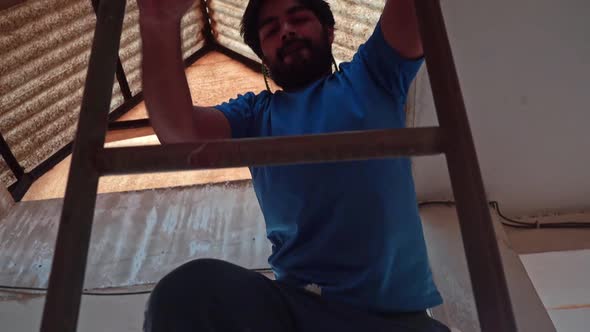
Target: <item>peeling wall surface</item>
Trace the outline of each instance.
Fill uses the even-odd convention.
[[[4,188],[0,188],[0,220],[3,218],[14,205],[14,201],[12,197],[8,191]]]
[[[251,186],[246,183],[239,184],[154,190],[142,193],[107,194],[99,196],[97,212],[84,288],[88,289],[123,286],[126,291],[137,290],[133,285],[154,283],[170,270],[187,261],[200,257],[212,257],[224,259],[249,268],[265,268],[270,249],[265,236],[263,221]],[[589,312],[587,307],[589,293],[585,283],[590,277],[588,266],[589,251],[526,255],[520,260],[507,244],[505,237],[500,235],[499,239],[506,271],[510,279],[509,286],[521,331],[552,331],[567,332],[587,332]],[[46,287],[56,228],[55,210],[62,204],[59,200],[20,203],[28,209],[15,208],[13,213],[0,223],[0,284],[16,286]],[[445,300],[445,308],[434,308],[436,317],[465,332],[478,331],[475,307],[455,210],[447,205],[420,209],[435,280]],[[146,295],[101,297],[85,296],[82,302],[79,325],[79,331],[140,331]],[[43,297],[0,292],[0,321],[13,332],[38,330],[42,310]],[[531,280],[524,274],[525,268]]]
[[[202,186],[189,188],[161,189],[151,191],[107,194],[98,196],[85,282],[85,287],[89,289],[155,283],[165,274],[186,261],[201,257],[209,257],[223,259],[248,268],[268,268],[267,259],[270,254],[270,245],[266,238],[264,222],[254,193],[250,185],[246,182],[241,184]],[[0,223],[0,284],[30,287],[46,287],[48,280],[62,204],[62,200],[19,202]]]

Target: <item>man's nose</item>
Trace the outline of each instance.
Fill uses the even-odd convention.
[[[281,38],[281,40],[284,41],[290,39],[292,39],[296,37],[296,33],[293,26],[290,24],[286,22],[282,25]]]

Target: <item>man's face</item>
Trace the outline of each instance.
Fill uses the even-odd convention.
[[[286,90],[293,90],[302,88],[325,75],[330,73],[332,56],[331,47],[333,40],[333,29],[324,28],[312,11],[303,7],[295,0],[267,0],[261,8],[258,22],[260,43],[263,54],[263,59],[269,68],[271,76],[275,82]]]

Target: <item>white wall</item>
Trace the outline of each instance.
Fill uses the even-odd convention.
[[[147,301],[148,295],[135,295],[131,296],[83,296],[78,323],[78,331],[85,332],[109,332],[113,331],[122,332],[138,332],[142,331],[143,315],[143,310]],[[26,332],[39,331],[45,298],[39,297],[34,299],[22,300],[0,301],[0,322],[2,322],[2,331],[19,332]]]
[[[545,211],[590,209],[590,134],[587,129],[590,124],[590,10],[590,2],[585,0],[506,0],[484,1],[455,0],[443,1],[444,13],[474,137],[489,198],[500,201],[507,213],[526,214]],[[415,166],[417,190],[421,199],[449,198],[451,190],[443,157],[418,158]],[[416,125],[421,126],[437,124],[427,76],[422,71],[417,80]]]

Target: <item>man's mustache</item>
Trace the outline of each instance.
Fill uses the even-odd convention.
[[[283,46],[277,50],[277,54],[280,59],[284,59],[285,54],[289,48],[293,45],[298,43],[302,43],[304,48],[305,47],[309,49],[312,49],[312,44],[311,40],[303,38],[295,38],[287,40]]]

